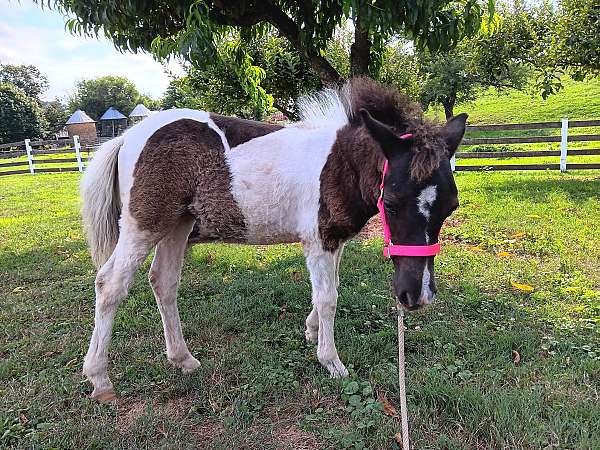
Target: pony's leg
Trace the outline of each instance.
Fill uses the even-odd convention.
[[[312,309],[310,313],[307,317],[305,324],[306,324],[305,335],[307,341],[313,343],[317,343],[318,339],[319,321],[317,306],[313,304]],[[342,245],[339,250],[336,254],[335,261],[335,274],[336,290],[339,286],[339,267],[343,249]]]
[[[319,243],[312,243],[304,246],[307,265],[310,273],[312,288],[312,299],[318,320],[318,337],[317,356],[322,365],[327,368],[333,378],[344,377],[348,375],[348,371],[340,360],[334,343],[334,321],[337,303],[337,291],[336,268],[341,248],[333,252],[324,251]]]
[[[153,290],[162,319],[168,360],[175,366],[182,369],[183,373],[189,373],[198,368],[200,364],[190,353],[184,339],[181,328],[180,318],[177,306],[177,290],[179,285],[182,265],[187,244],[187,239],[193,227],[195,220],[190,217],[184,217],[174,230],[162,239],[156,247],[156,251],[149,274],[149,280]]]
[[[108,350],[115,313],[118,306],[126,296],[131,282],[137,270],[155,243],[151,240],[147,234],[141,233],[125,225],[121,231],[116,247],[108,261],[103,265],[96,276],[95,287],[96,297],[95,324],[88,351],[84,361],[83,371],[94,387],[91,397],[103,402],[110,402],[116,400],[112,384],[107,374]]]

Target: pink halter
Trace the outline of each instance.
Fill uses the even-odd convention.
[[[427,257],[437,255],[440,251],[440,244],[438,243],[427,245],[401,245],[393,244],[391,240],[391,233],[388,225],[386,219],[383,199],[384,189],[384,180],[388,170],[388,161],[385,159],[383,170],[382,179],[380,187],[380,195],[378,199],[377,204],[380,214],[381,221],[383,226],[384,242],[383,255],[388,258],[392,256]],[[399,137],[401,139],[406,139],[412,137],[412,134],[405,134]]]

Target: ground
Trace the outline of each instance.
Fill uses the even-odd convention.
[[[340,356],[352,371],[349,380],[331,380],[317,361],[314,346],[303,342],[303,321],[310,308],[310,285],[299,245],[264,247],[205,245],[194,247],[186,261],[180,295],[180,310],[189,347],[202,364],[198,372],[185,377],[166,363],[160,320],[143,268],[117,316],[109,370],[121,399],[116,407],[96,404],[87,398],[90,388],[80,371],[92,328],[94,271],[80,230],[77,191],[79,173],[14,176],[3,178],[0,200],[0,447],[37,448],[162,448],[251,449],[398,448],[393,437],[401,428],[392,408],[398,407],[396,325],[389,285],[392,266],[381,257],[381,240],[376,231],[350,243],[342,261],[340,297],[336,330]],[[458,173],[461,206],[443,230],[443,250],[435,262],[440,294],[433,306],[407,317],[407,385],[413,447],[419,449],[528,448],[600,448],[600,237],[598,231],[600,174],[596,171],[573,173]]]

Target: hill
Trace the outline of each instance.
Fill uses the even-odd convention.
[[[494,89],[490,89],[476,101],[461,105],[456,108],[456,113],[463,112],[469,113],[469,124],[485,124],[554,121],[566,117],[572,120],[595,119],[600,119],[600,78],[583,82],[565,81],[563,90],[545,100],[540,97],[526,93],[514,91],[506,93],[499,93]]]

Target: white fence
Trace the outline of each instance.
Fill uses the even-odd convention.
[[[0,176],[23,174],[30,174],[54,172],[71,172],[76,171],[83,172],[86,163],[90,155],[101,142],[97,141],[85,143],[81,143],[77,135],[70,139],[32,141],[28,139],[22,141],[0,145]],[[11,159],[14,161],[1,162],[6,159]],[[74,154],[70,158],[69,154]]]

